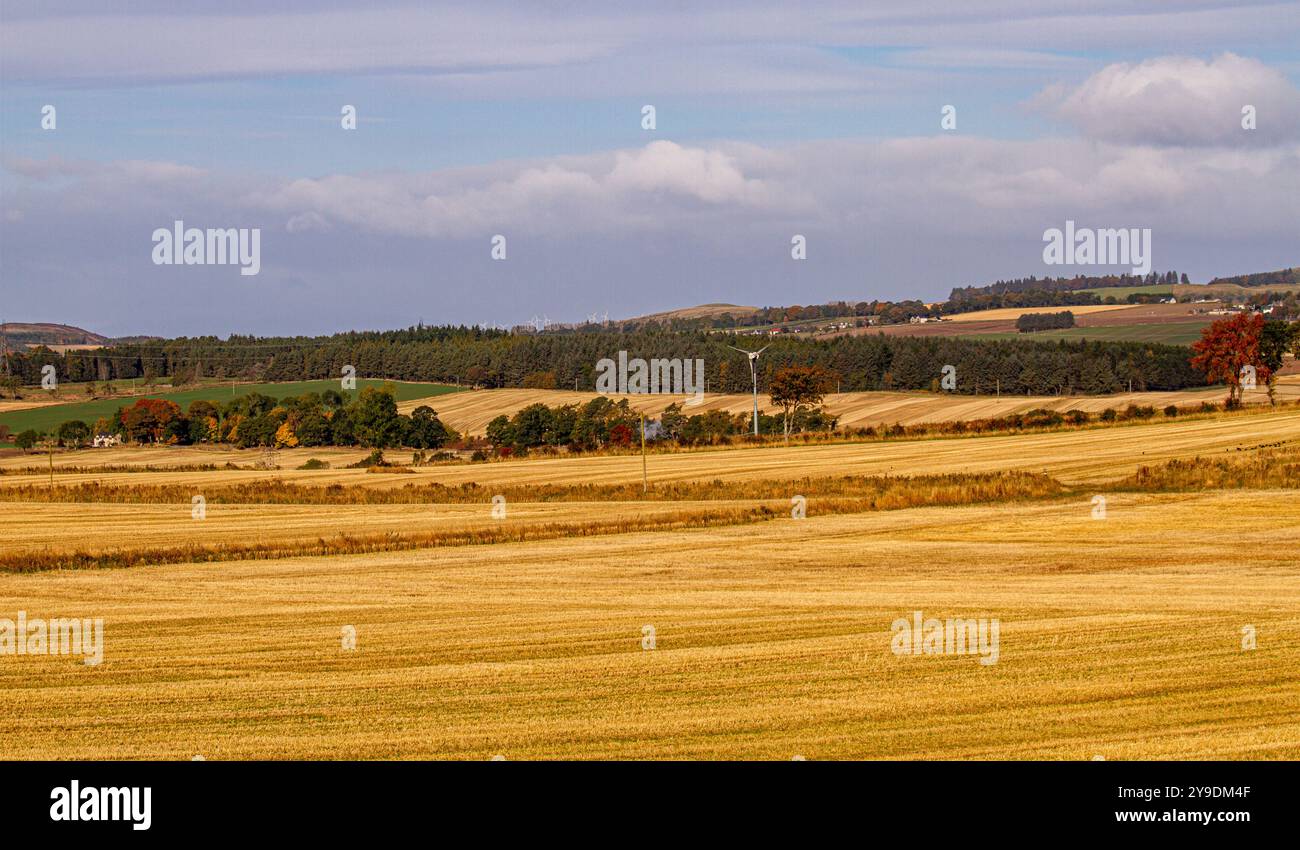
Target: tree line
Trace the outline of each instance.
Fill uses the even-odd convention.
[[[1289,285],[1300,284],[1300,268],[1289,268],[1276,271],[1233,276],[1224,278],[1215,278],[1210,281],[1210,285],[1221,284],[1232,284],[1244,287],[1251,288],[1273,285]]]
[[[1079,275],[1072,277],[1041,278],[1034,276],[997,281],[987,286],[954,288],[949,295],[949,302],[959,302],[980,296],[1029,291],[1052,292],[1105,288],[1189,284],[1188,275],[1174,271],[1162,272],[1153,271],[1145,275],[1119,274],[1093,276]]]
[[[173,385],[201,377],[263,381],[282,381],[339,378],[345,365],[354,367],[358,376],[411,381],[445,382],[484,387],[533,387],[594,391],[598,362],[625,350],[630,358],[703,358],[707,393],[749,392],[750,378],[746,357],[728,348],[734,337],[698,332],[641,331],[636,333],[510,334],[467,328],[412,327],[406,330],[309,338],[183,338],[61,354],[43,348],[8,356],[8,366],[18,382],[37,385],[44,365],[54,365],[60,381],[101,381],[172,376]],[[815,340],[789,337],[775,338],[759,360],[760,382],[765,387],[777,370],[791,366],[819,367],[834,375],[837,391],[935,389],[946,365],[956,369],[956,393],[1097,394],[1127,389],[1174,390],[1202,384],[1202,374],[1190,365],[1186,347],[1150,343],[1076,340],[1042,341],[1022,340],[996,341],[954,337],[888,337],[878,333]]]
[[[1067,311],[1052,313],[1029,313],[1020,315],[1016,322],[1017,332],[1024,333],[1055,329],[1071,328],[1075,326],[1075,318],[1073,312]]]
[[[434,450],[460,438],[458,434],[439,420],[434,409],[420,405],[409,415],[398,414],[393,387],[366,387],[353,400],[336,390],[278,399],[255,392],[225,401],[195,400],[184,411],[173,401],[143,397],[92,424],[74,419],[62,423],[52,434],[60,446],[80,447],[97,435],[114,435],[131,442],[185,445],[209,443],[234,445],[241,448],[268,447],[362,446],[381,449],[400,446]],[[29,448],[42,436],[31,429],[16,436],[18,448]]]

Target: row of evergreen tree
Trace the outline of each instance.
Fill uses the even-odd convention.
[[[40,384],[43,366],[54,365],[59,382],[100,381],[172,376],[173,380],[201,377],[269,381],[341,378],[347,365],[359,376],[414,381],[452,382],[485,387],[525,387],[594,390],[598,362],[626,350],[628,358],[703,359],[707,392],[749,392],[751,384],[747,358],[728,347],[739,340],[732,335],[646,331],[636,333],[512,334],[468,328],[418,326],[399,331],[343,334],[313,338],[183,338],[61,354],[43,349],[8,355],[8,369],[25,384]],[[838,390],[936,389],[947,365],[955,367],[957,393],[1095,394],[1128,389],[1174,390],[1204,384],[1204,377],[1190,365],[1188,348],[1160,344],[1102,341],[997,341],[952,337],[897,337],[869,334],[818,340],[789,337],[755,339],[755,347],[771,343],[758,362],[761,389],[776,370],[786,366],[821,366],[834,374]]]

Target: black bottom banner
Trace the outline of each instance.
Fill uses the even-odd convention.
[[[1261,826],[1273,832],[1293,826],[1298,763],[1108,762],[1061,763],[988,762],[736,763],[132,762],[2,763],[5,791],[0,797],[0,820],[9,839],[26,832],[83,837],[114,834],[120,838],[250,836],[336,837],[382,830],[437,826],[486,834],[601,834],[635,825],[635,840],[673,838],[688,821],[693,838],[710,833],[773,837],[774,831],[823,832],[848,826],[911,826],[929,834],[1014,835],[1142,834],[1187,838],[1191,833],[1229,839]]]

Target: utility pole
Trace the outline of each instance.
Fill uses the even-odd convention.
[[[641,450],[643,465],[643,493],[648,493],[648,480],[646,450],[646,436],[645,415],[643,411],[640,415],[641,427]]]
[[[3,323],[0,323],[0,363],[3,363],[4,373],[5,378],[10,377],[10,366],[8,356],[8,350],[7,337],[3,330]]]

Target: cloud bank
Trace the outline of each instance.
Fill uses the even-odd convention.
[[[89,322],[106,331],[200,332],[326,330],[354,326],[402,326],[415,320],[512,323],[543,313],[558,321],[597,311],[620,315],[703,301],[813,303],[835,298],[943,297],[949,288],[1003,277],[1075,271],[1041,266],[1041,234],[1070,218],[1081,226],[1152,228],[1155,268],[1187,270],[1194,278],[1292,265],[1300,206],[1300,145],[1280,145],[1257,150],[1113,144],[1083,138],[1010,142],[956,136],[877,141],[831,141],[779,147],[724,143],[702,148],[660,140],[639,148],[417,173],[397,172],[285,179],[210,171],[174,163],[30,161],[11,163],[4,193],[6,278],[23,284],[8,294],[8,314],[47,315],[85,308]],[[222,268],[158,267],[150,264],[150,233],[178,218],[196,227],[261,227],[262,273],[242,280]],[[490,260],[490,238],[499,232],[510,240],[509,260]],[[808,238],[808,261],[795,262],[788,253],[793,234]]]

